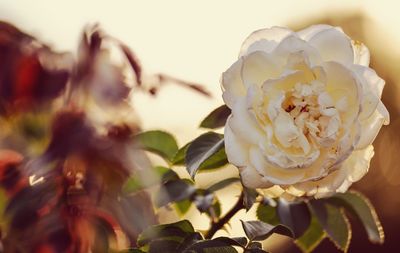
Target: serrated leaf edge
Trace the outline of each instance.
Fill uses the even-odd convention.
[[[348,232],[348,237],[345,245],[343,249],[342,249],[340,245],[327,234],[327,238],[334,244],[337,249],[344,252],[345,253],[347,253],[349,248],[352,236],[352,230],[351,225],[347,216],[346,216],[343,208],[339,208],[340,213],[341,213],[344,220],[345,221]]]
[[[355,191],[349,191],[349,193],[356,195],[362,199],[363,199],[366,204],[371,212],[371,214],[374,220],[378,230],[379,238],[382,240],[378,241],[375,241],[370,238],[369,237],[370,242],[377,244],[383,244],[385,239],[385,235],[383,227],[381,224],[380,220],[374,207],[368,198],[359,192]]]

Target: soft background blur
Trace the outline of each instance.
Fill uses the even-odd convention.
[[[400,202],[400,172],[399,165],[400,135],[397,131],[400,126],[400,102],[398,102],[400,94],[400,18],[398,1],[317,0],[235,1],[205,1],[152,0],[142,1],[125,0],[101,1],[8,0],[0,0],[0,19],[13,23],[26,32],[32,34],[59,50],[76,50],[78,39],[83,27],[89,23],[98,23],[109,33],[125,42],[137,53],[147,73],[163,72],[187,80],[204,84],[215,96],[211,99],[205,98],[187,90],[173,86],[165,86],[156,98],[139,94],[134,96],[134,103],[145,130],[162,128],[175,134],[181,146],[201,133],[197,128],[199,121],[213,109],[222,104],[219,82],[220,75],[236,60],[240,46],[245,37],[254,30],[275,25],[286,26],[297,29],[316,23],[327,23],[340,26],[353,38],[362,41],[369,47],[372,57],[372,66],[387,84],[383,94],[383,99],[391,114],[391,125],[383,128],[375,143],[375,154],[370,171],[354,188],[360,190],[370,198],[382,220],[386,235],[386,243],[382,246],[371,245],[359,224],[355,222],[350,252],[399,252],[400,244],[398,233]],[[298,250],[287,240],[274,236],[273,244],[267,247],[273,252],[297,252]],[[200,174],[197,180],[199,184],[207,185],[231,173],[236,173],[233,168],[226,168],[220,173]],[[219,192],[223,202],[223,211],[229,208],[234,196],[239,193],[239,187]],[[204,229],[208,227],[207,219],[199,214],[192,208],[190,215],[195,221],[197,228]],[[333,245],[327,239],[315,252],[336,252]],[[230,232],[235,235],[241,235],[242,231],[238,223],[233,223]],[[165,212],[162,218],[167,221],[175,218],[173,214]],[[250,220],[254,210],[248,216],[240,212],[239,217]]]

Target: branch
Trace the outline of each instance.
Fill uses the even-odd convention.
[[[220,219],[216,222],[213,221],[212,220],[210,229],[208,231],[205,236],[205,239],[211,239],[215,233],[219,230],[227,223],[228,223],[231,218],[240,210],[245,208],[243,203],[244,193],[242,192],[239,198],[234,206]]]

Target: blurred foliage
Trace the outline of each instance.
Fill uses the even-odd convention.
[[[144,150],[155,151],[171,163],[178,148],[175,139],[167,133],[160,131],[141,133],[137,117],[130,101],[132,91],[140,91],[154,96],[163,84],[172,83],[189,88],[204,95],[210,95],[202,86],[160,73],[154,74],[152,83],[143,83],[142,67],[136,55],[122,42],[107,34],[96,25],[86,27],[82,33],[77,55],[54,52],[52,48],[8,23],[0,21],[0,184],[2,188],[0,206],[2,215],[0,249],[10,253],[39,252],[107,252],[136,246],[137,236],[148,226],[158,222],[149,191],[150,187],[165,181],[170,182],[175,175],[167,168],[152,166]],[[176,190],[172,184],[171,191]],[[116,51],[118,56],[111,55]]]

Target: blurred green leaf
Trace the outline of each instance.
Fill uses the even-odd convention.
[[[247,247],[249,249],[262,249],[262,244],[260,242],[254,241],[255,242],[251,242]]]
[[[256,215],[259,220],[265,222],[269,224],[276,225],[280,223],[279,219],[276,212],[276,208],[272,206],[265,203],[260,203],[256,211]]]
[[[384,232],[378,217],[375,210],[373,206],[367,198],[358,192],[351,191],[351,192],[336,194],[328,200],[333,203],[337,203],[344,207],[345,209],[349,211],[359,219],[363,225],[367,233],[369,240],[374,243],[378,243],[382,244],[384,241]]]
[[[191,143],[192,142],[189,142],[177,151],[172,160],[172,164],[175,165],[184,165],[185,163],[185,159],[186,153],[188,148]]]
[[[145,150],[149,151],[158,155],[165,159],[169,163],[171,163],[175,155],[178,151],[178,146],[174,137],[170,134],[163,131],[155,130],[153,131],[149,131],[140,133],[134,137],[135,142],[139,145],[139,147]]]
[[[166,205],[171,202],[175,202],[180,201],[187,199],[188,199],[194,194],[196,190],[194,186],[190,184],[185,180],[179,180],[174,180],[168,181],[164,183],[160,190],[158,195],[156,198],[156,203],[157,207],[161,207]]]
[[[226,106],[227,105],[222,105],[214,110],[201,122],[200,127],[205,128],[215,129],[216,128],[223,127],[225,124],[227,119],[231,113],[231,109]]]
[[[145,188],[154,186],[162,182],[174,179],[178,179],[179,178],[175,172],[168,168],[161,166],[157,166],[152,169],[153,174],[149,173],[146,174],[147,178],[142,178],[139,174],[135,174],[128,178],[124,184],[122,189],[124,193],[130,193],[135,192],[141,190]]]
[[[293,231],[295,238],[302,236],[309,226],[311,221],[311,216],[309,208],[308,209],[307,204],[301,201],[299,202],[289,202],[279,197],[278,202],[277,209],[276,209],[280,222],[288,227]]]
[[[216,221],[221,215],[221,204],[219,200],[214,196],[213,202],[211,206],[210,206],[208,210],[206,210],[206,214],[213,220]]]
[[[137,240],[137,244],[140,248],[148,244],[154,240],[158,240],[163,239],[172,240],[180,243],[184,241],[184,238],[191,234],[195,232],[193,227],[191,223],[187,220],[183,220],[175,223],[151,226],[143,231],[139,236]]]
[[[185,162],[187,166],[187,170],[193,179],[198,170],[211,156],[215,154],[219,151],[224,148],[224,144],[223,135],[212,132],[208,132],[200,136],[193,141],[189,146],[187,150],[185,158]]]
[[[313,251],[325,237],[326,236],[321,225],[319,223],[315,215],[313,215],[311,221],[309,228],[306,231],[301,237],[296,240],[295,241],[296,245],[305,253],[309,253]]]
[[[240,179],[236,177],[230,177],[232,178],[227,178],[220,181],[214,184],[207,188],[207,191],[212,192],[214,192],[222,189],[234,183],[239,182],[240,182]]]
[[[341,209],[329,203],[326,200],[322,199],[320,200],[316,200],[310,201],[310,205],[319,222],[328,236],[334,243],[338,248],[347,253],[351,238],[351,228],[348,220]]]
[[[293,232],[287,227],[283,225],[278,225],[274,226],[261,221],[241,221],[243,229],[244,229],[245,233],[251,242],[252,241],[261,241],[266,239],[274,233],[275,233],[291,237],[293,237]]]
[[[176,172],[171,169],[167,169],[167,170],[163,172],[159,170],[158,172],[161,177],[161,182],[164,183],[168,181],[175,180],[179,180],[180,178]],[[160,166],[155,167],[161,169],[162,167]]]
[[[201,213],[206,212],[207,212],[214,202],[214,194],[208,192],[204,192],[204,194],[199,194],[199,190],[198,192],[195,196],[193,201],[195,204],[197,208]]]
[[[190,200],[186,199],[184,200],[175,202],[175,206],[179,214],[182,216],[186,214],[190,208],[192,204],[192,202]]]

